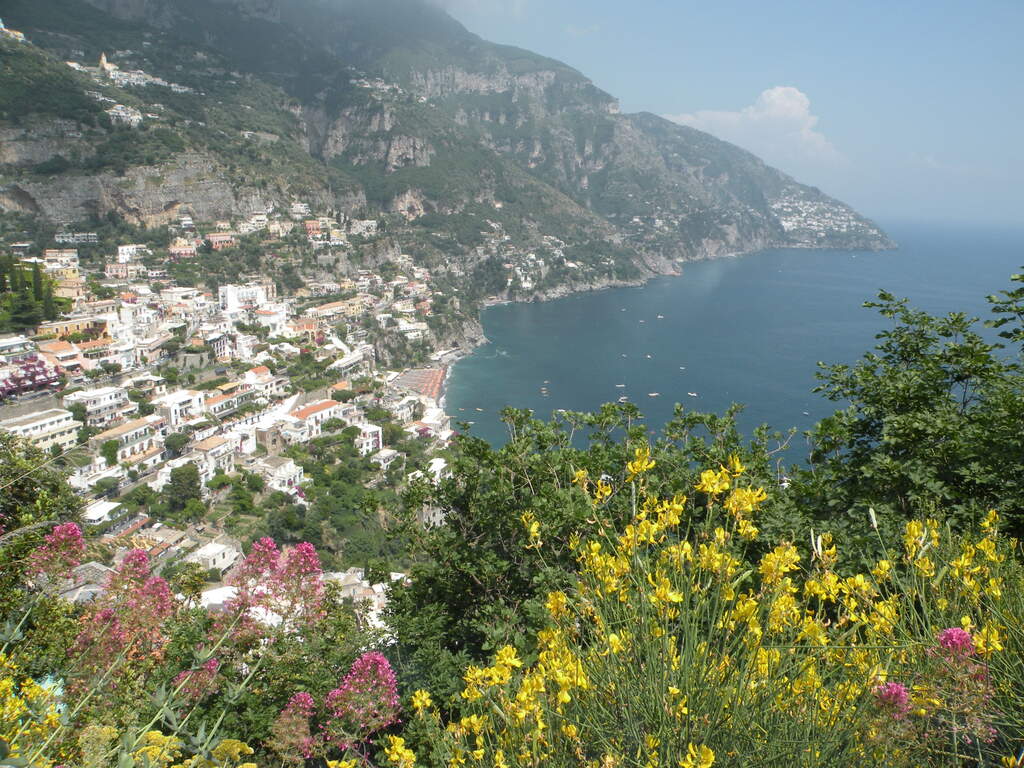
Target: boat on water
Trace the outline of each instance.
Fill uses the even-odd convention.
[[[660,396],[660,393],[658,392],[651,392],[653,393],[648,393],[648,396],[654,398],[652,397],[656,397]]]
[[[646,357],[647,359],[651,359],[652,357],[652,355],[651,354],[647,354]]]
[[[679,366],[679,370],[686,370],[686,367],[684,366]]]
[[[615,387],[618,388],[623,388],[627,385],[623,384],[616,384]]]
[[[697,397],[698,395],[698,393],[694,392],[688,392],[687,394],[691,397]]]
[[[618,398],[618,402],[621,403],[625,403],[629,400],[628,396],[622,396]]]
[[[664,319],[664,315],[658,314],[657,317],[657,319]]]
[[[483,409],[478,407],[474,409],[478,412],[483,412]]]

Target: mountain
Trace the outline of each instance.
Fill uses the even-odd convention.
[[[473,263],[535,251],[547,264],[532,288],[542,294],[572,283],[597,284],[676,270],[679,262],[776,246],[886,248],[893,244],[877,226],[819,190],[798,183],[740,148],[650,114],[620,114],[617,101],[573,68],[527,51],[484,41],[439,9],[419,0],[88,0],[6,0],[6,23],[25,32],[38,49],[4,43],[4,63],[31,58],[36,93],[58,82],[68,98],[1,107],[0,206],[66,222],[113,211],[141,224],[162,224],[187,211],[204,221],[303,200],[315,208],[381,218],[397,247]],[[60,59],[93,65],[104,51],[122,71],[142,70],[177,88],[96,82],[60,63]],[[148,115],[128,141],[94,105],[105,98]]]

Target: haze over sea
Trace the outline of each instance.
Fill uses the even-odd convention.
[[[499,446],[508,436],[499,411],[506,406],[532,409],[538,417],[548,418],[557,409],[587,411],[625,395],[642,410],[651,429],[658,429],[670,418],[676,402],[691,410],[722,412],[733,402],[746,404],[738,422],[746,434],[762,422],[782,431],[794,426],[803,431],[837,407],[814,392],[817,362],[852,363],[873,346],[875,334],[887,324],[875,311],[861,307],[882,289],[910,298],[912,305],[933,313],[961,311],[983,318],[991,317],[985,296],[1010,287],[1009,277],[1024,265],[1024,228],[1000,228],[947,224],[896,224],[885,227],[900,245],[899,250],[883,252],[783,249],[685,265],[682,277],[658,278],[641,287],[609,289],[540,303],[498,305],[483,311],[483,326],[489,342],[456,364],[449,379],[446,402],[453,421],[473,421],[470,432]],[[800,455],[804,447],[798,436],[793,448]]]

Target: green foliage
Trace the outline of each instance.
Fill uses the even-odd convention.
[[[115,467],[118,463],[118,453],[120,446],[119,440],[113,439],[104,442],[100,447],[100,453],[106,461],[108,467]]]
[[[1017,458],[1024,452],[1024,438],[1015,426],[1024,418],[1024,374],[1018,362],[982,335],[976,320],[957,312],[938,318],[909,307],[906,301],[883,292],[878,301],[866,304],[893,322],[893,327],[878,334],[876,348],[853,366],[835,365],[822,368],[820,389],[829,399],[850,404],[821,421],[811,433],[809,465],[794,472],[791,497],[795,511],[810,514],[812,520],[827,521],[840,536],[847,536],[870,558],[873,548],[858,532],[872,507],[885,530],[899,526],[914,510],[929,509],[958,525],[970,524],[992,507],[1004,511],[1010,532],[1024,534],[1024,467]],[[995,309],[1009,312],[1005,304]]]
[[[190,462],[171,470],[169,481],[163,491],[163,497],[166,504],[168,515],[173,519],[194,520],[198,510],[194,505],[188,506],[191,500],[202,502],[202,495],[199,471],[194,462]]]
[[[0,79],[5,85],[0,91],[0,119],[20,124],[32,115],[50,116],[94,124],[100,112],[98,105],[84,93],[88,80],[75,74],[60,62],[46,55],[33,46],[0,39]]]
[[[48,459],[41,451],[22,439],[0,431],[0,531],[5,539],[0,544],[0,617],[7,613],[16,588],[23,576],[27,554],[40,545],[43,536],[50,529],[46,526],[31,529],[33,525],[50,522],[57,523],[77,520],[82,504],[80,499],[68,486],[63,476],[48,465]]]

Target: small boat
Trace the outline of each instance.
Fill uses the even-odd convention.
[[[651,392],[653,393],[648,393],[648,396],[654,398],[652,397],[656,397],[660,396],[660,393],[658,392]]]
[[[624,353],[622,353],[621,356],[622,358],[626,358],[628,356]]]
[[[664,319],[664,315],[658,314],[657,317],[657,319]]]
[[[646,322],[645,320],[641,319],[639,322],[642,324]]]
[[[461,407],[457,410],[462,411],[466,410],[465,409],[464,407]]]
[[[686,367],[684,366],[679,366],[679,370],[686,370]]]
[[[623,384],[616,384],[615,387],[618,388],[623,388],[627,385]]]
[[[626,311],[626,308],[623,308],[619,311],[624,312]]]
[[[629,397],[625,396],[622,396],[618,398],[618,402],[620,403],[624,403],[628,402]]]
[[[483,409],[478,407],[474,409],[478,412],[483,412]]]
[[[652,357],[652,355],[651,354],[647,354],[646,357],[647,359],[651,359]]]
[[[698,395],[698,393],[694,392],[688,392],[687,394],[691,397],[697,397]]]
[[[806,411],[802,411],[803,415],[808,416],[810,415],[810,413]]]

